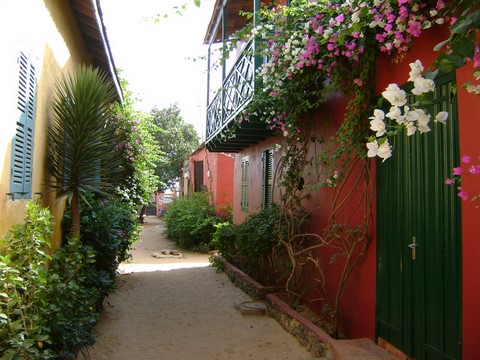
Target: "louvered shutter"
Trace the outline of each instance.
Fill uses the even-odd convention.
[[[11,169],[10,192],[14,193],[16,198],[24,198],[31,197],[33,162],[34,111],[35,107],[36,70],[29,57],[22,52],[18,59],[19,78],[18,87],[18,95],[17,102],[18,116],[15,136],[12,143],[12,154]]]
[[[269,207],[272,202],[272,197],[273,175],[273,150],[274,149],[270,148],[263,151],[262,156],[262,208]]]
[[[241,170],[241,208],[243,209],[247,209],[248,207],[248,195],[249,190],[248,185],[248,172],[249,164],[248,157],[242,159]]]

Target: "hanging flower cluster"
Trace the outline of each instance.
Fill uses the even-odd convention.
[[[128,163],[132,163],[136,160],[136,156],[140,153],[146,151],[142,145],[142,137],[141,132],[139,129],[141,123],[140,120],[118,114],[111,119],[111,122],[116,126],[116,133],[118,140],[115,149],[122,152],[125,159]]]
[[[458,195],[463,201],[469,200],[473,201],[477,200],[480,196],[480,194],[472,197],[469,193],[463,189],[461,185],[462,181],[462,177],[466,176],[475,175],[480,175],[480,155],[477,159],[476,163],[474,163],[472,157],[468,155],[464,155],[461,159],[463,166],[460,166],[453,168],[453,177],[445,180],[445,185],[452,185],[457,184]]]
[[[431,27],[433,22],[439,24],[443,24],[445,19],[439,16],[441,10],[445,8],[444,0],[439,0],[434,8],[426,12],[427,6],[425,2],[417,2],[409,0],[387,1],[377,0],[373,2],[373,8],[368,13],[374,17],[369,26],[376,29],[375,39],[380,43],[380,51],[390,54],[395,50],[399,53],[407,51],[414,37],[419,37],[423,30]]]
[[[442,0],[437,1],[434,8],[430,8],[421,0],[400,0],[396,1],[382,0],[349,0],[339,3],[299,0],[292,1],[289,7],[280,6],[263,10],[257,26],[251,32],[258,39],[259,55],[268,59],[257,71],[263,91],[257,97],[256,101],[269,110],[263,117],[271,126],[275,125],[273,119],[285,117],[284,126],[274,126],[288,137],[297,127],[298,114],[317,107],[319,103],[325,102],[330,93],[341,91],[349,96],[364,96],[365,92],[359,91],[354,95],[354,91],[364,87],[368,80],[368,74],[364,73],[358,65],[366,55],[366,51],[380,50],[389,54],[401,54],[409,49],[413,38],[418,37],[422,31],[437,23],[442,23],[446,20],[439,15],[445,6]],[[276,111],[272,116],[270,109]]]
[[[405,128],[407,136],[413,136],[418,130],[421,134],[431,131],[429,125],[431,118],[431,114],[427,113],[424,109],[417,107],[411,107],[407,105],[408,99],[407,93],[396,84],[392,83],[382,92],[382,96],[390,103],[391,107],[387,114],[381,109],[374,109],[374,115],[370,117],[370,129],[375,132],[375,136],[371,137],[366,145],[368,150],[367,157],[373,157],[378,156],[384,161],[392,155],[392,148],[388,141],[388,137],[395,135]],[[435,84],[433,80],[425,78],[422,75],[424,68],[420,61],[417,59],[414,63],[410,63],[411,72],[410,70],[408,81],[412,82],[414,87],[411,93],[417,97],[435,90]],[[434,122],[445,124],[448,117],[448,113],[444,111],[440,111],[435,115]],[[389,125],[386,120],[389,119],[393,124]]]

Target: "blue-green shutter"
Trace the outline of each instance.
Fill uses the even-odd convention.
[[[270,148],[263,151],[262,156],[262,208],[268,207],[271,205],[272,201],[273,174],[273,148]]]
[[[241,208],[245,210],[248,209],[249,186],[249,179],[248,174],[249,162],[248,157],[244,157],[242,160],[241,167]]]
[[[21,53],[18,59],[18,67],[19,73],[17,107],[19,114],[16,125],[16,130],[12,145],[11,171],[10,182],[10,192],[14,194],[15,198],[26,198],[31,197],[33,164],[33,150],[34,128],[35,104],[36,80],[36,70],[30,59],[25,53]]]

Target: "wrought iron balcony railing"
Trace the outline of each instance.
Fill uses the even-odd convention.
[[[250,145],[258,142],[266,138],[270,133],[266,128],[265,124],[259,122],[252,119],[234,128],[235,121],[240,117],[242,112],[252,99],[255,89],[255,72],[256,68],[255,57],[252,50],[255,42],[252,39],[246,46],[234,65],[230,72],[223,82],[222,87],[208,106],[207,111],[206,146],[210,151],[237,152]],[[231,133],[233,129],[234,134]]]

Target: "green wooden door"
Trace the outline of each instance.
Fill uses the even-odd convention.
[[[442,109],[450,113],[447,125],[430,125],[434,129],[428,133],[409,137],[400,136],[395,139],[394,156],[383,163],[378,162],[377,171],[377,295],[376,322],[377,337],[381,337],[415,359],[461,359],[461,343],[460,252],[461,248],[460,203],[454,187],[445,185],[444,180],[451,175],[452,167],[458,165],[458,145],[456,95],[454,91],[455,79],[452,73],[438,80],[430,112],[435,114]]]

